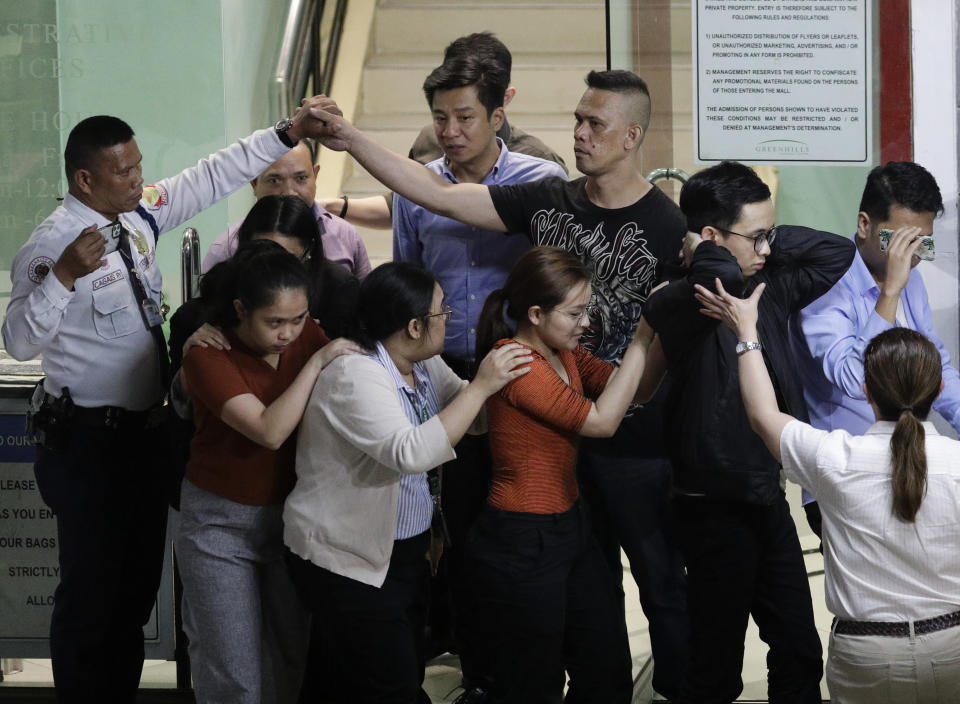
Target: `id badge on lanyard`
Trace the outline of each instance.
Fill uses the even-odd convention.
[[[143,316],[150,329],[164,324],[164,316],[159,304],[150,297],[144,284],[146,280],[146,272],[143,264],[150,253],[149,243],[145,235],[144,235],[124,221],[118,218],[123,228],[123,236],[126,240],[125,246],[119,248],[122,257],[131,275],[136,277],[138,284],[133,287],[138,294],[139,301]],[[133,252],[134,248],[140,256],[134,259]]]

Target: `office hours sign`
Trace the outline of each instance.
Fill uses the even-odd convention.
[[[872,143],[870,35],[871,20],[869,0],[738,0],[728,1],[697,0],[693,20],[694,54],[695,159],[702,164],[727,159],[753,162],[870,165]]]

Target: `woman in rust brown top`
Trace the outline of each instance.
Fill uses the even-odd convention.
[[[534,353],[530,373],[509,383],[486,402],[494,469],[487,507],[474,526],[466,547],[477,594],[477,626],[491,659],[492,678],[488,684],[494,702],[561,703],[566,671],[570,678],[567,701],[628,704],[632,693],[631,664],[627,635],[618,600],[618,586],[592,535],[581,505],[575,472],[579,436],[604,437],[614,433],[632,400],[651,396],[662,374],[663,361],[651,329],[642,321],[618,369],[596,358],[578,344],[588,324],[591,272],[573,255],[558,248],[538,247],[525,254],[515,265],[503,289],[490,294],[478,324],[478,355],[488,347],[519,341]],[[517,324],[505,323],[503,312]]]
[[[306,654],[309,618],[300,605],[285,567],[281,517],[284,499],[294,485],[295,432],[319,371],[335,357],[358,347],[342,339],[332,342],[308,314],[309,274],[299,259],[272,241],[254,241],[240,248],[234,257],[211,270],[202,282],[204,302],[210,307],[209,320],[224,329],[229,348],[193,346],[184,357],[183,370],[193,405],[196,428],[181,494],[181,523],[175,546],[184,587],[183,612],[197,702],[264,703],[296,702]]]

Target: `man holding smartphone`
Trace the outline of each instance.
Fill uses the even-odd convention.
[[[811,425],[824,430],[844,429],[855,435],[863,434],[874,422],[874,415],[864,393],[863,353],[871,338],[894,326],[907,327],[925,334],[937,347],[941,355],[944,389],[932,406],[960,433],[960,378],[933,326],[931,310],[922,277],[915,269],[921,260],[916,254],[924,239],[933,235],[935,218],[944,211],[941,193],[933,176],[921,165],[911,162],[889,162],[870,171],[861,199],[855,236],[857,251],[849,270],[833,288],[800,312],[799,323],[791,328]],[[804,492],[805,509],[812,528],[820,536],[819,510],[813,497]],[[891,231],[887,247],[883,246],[881,230]]]

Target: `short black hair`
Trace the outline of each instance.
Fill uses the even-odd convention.
[[[444,51],[444,63],[454,59],[475,56],[496,63],[505,71],[507,82],[509,86],[512,64],[512,55],[508,48],[490,31],[484,31],[460,37],[449,44]]]
[[[744,205],[768,200],[771,196],[769,188],[750,167],[736,161],[725,161],[695,173],[682,187],[679,200],[680,207],[687,220],[687,229],[698,234],[708,225],[720,229],[728,229],[737,221]]]
[[[267,195],[257,200],[248,213],[237,232],[237,242],[239,246],[251,241],[255,235],[273,233],[297,239],[303,247],[304,251],[310,254],[312,265],[323,260],[323,250],[321,236],[313,209],[297,196],[283,195]]]
[[[68,186],[77,170],[92,168],[93,162],[100,150],[128,142],[135,136],[132,128],[124,121],[116,117],[104,115],[87,117],[78,123],[69,134],[64,152],[65,170]]]
[[[588,87],[615,92],[639,92],[649,97],[649,90],[645,81],[639,76],[631,71],[618,69],[614,70],[599,71],[593,70],[588,73],[585,80]]]
[[[436,284],[434,276],[421,266],[408,262],[394,262],[385,263],[375,268],[361,282],[353,329],[348,336],[367,349],[373,349],[378,341],[382,342],[399,330],[405,329],[411,319],[420,319],[426,326]]]
[[[485,107],[488,119],[496,108],[502,107],[506,91],[509,86],[509,76],[500,65],[483,57],[471,55],[455,58],[442,64],[431,72],[424,82],[423,88],[429,107],[433,109],[433,99],[436,92],[471,86],[475,87],[479,102]]]
[[[325,290],[325,281],[330,271],[326,264],[321,235],[313,209],[297,196],[285,195],[268,195],[257,200],[248,213],[237,232],[237,243],[238,249],[253,241],[255,236],[276,233],[286,237],[295,238],[300,244],[306,256],[305,265],[311,280],[310,299],[310,307],[312,314],[322,310],[331,303],[321,297],[321,292]]]
[[[929,212],[939,214],[944,211],[942,196],[936,180],[930,172],[922,166],[913,162],[889,162],[884,165],[875,167],[868,175],[859,208],[859,212],[865,212],[873,222],[883,222],[889,219],[891,205],[898,205],[911,211],[919,213]]]
[[[277,243],[269,240],[252,240],[242,244],[231,258],[214,266],[200,280],[205,320],[215,325],[230,329],[236,328],[241,322],[232,302],[239,299],[248,313],[273,303],[278,292],[285,290],[302,290],[309,301],[311,290],[311,281],[308,271],[300,260]]]
[[[630,117],[646,132],[649,125],[652,106],[649,89],[645,81],[635,73],[625,70],[613,70],[599,71],[591,70],[585,78],[585,82],[589,88],[624,94],[635,98],[636,106],[635,114]]]

